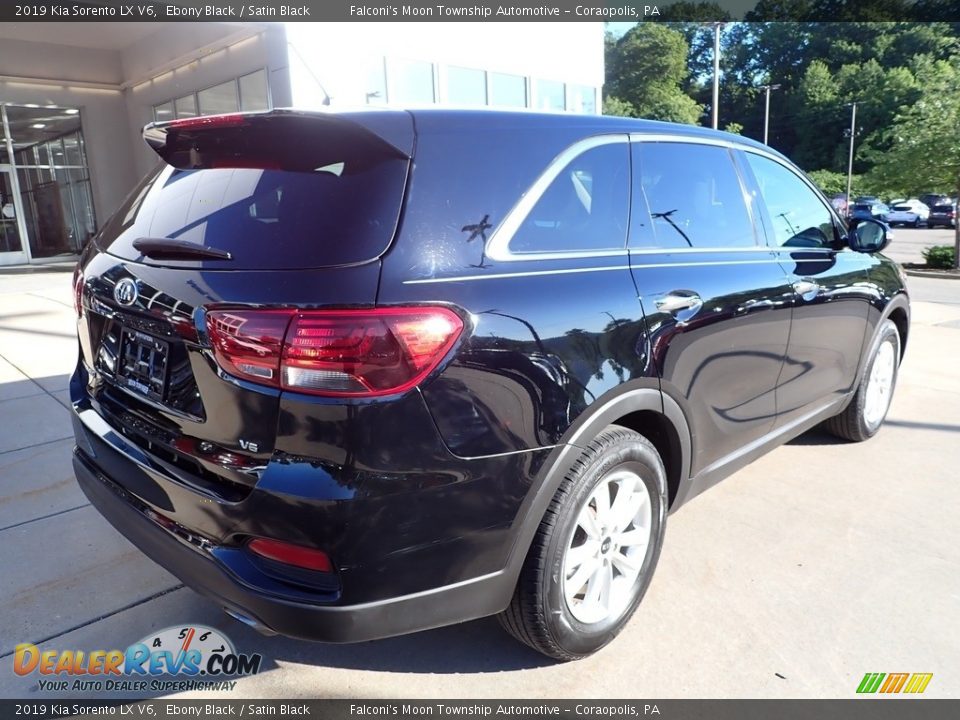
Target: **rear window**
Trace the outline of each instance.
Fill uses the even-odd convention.
[[[353,167],[349,162],[333,163],[311,172],[237,168],[186,170],[163,166],[136,189],[103,230],[97,245],[114,255],[153,264],[195,266],[199,261],[145,260],[131,243],[140,238],[170,238],[228,251],[233,260],[203,260],[203,266],[236,269],[298,269],[360,263],[378,257],[389,245],[395,232],[404,190],[408,162],[394,157]]]
[[[870,212],[872,206],[864,204],[858,204],[853,206],[853,211]]]
[[[954,210],[953,205],[947,204],[939,204],[934,207],[933,211],[940,213],[948,213]]]
[[[908,205],[897,205],[895,206],[894,206],[893,210],[898,211],[906,211],[908,212],[913,210],[913,207]]]
[[[138,186],[96,239],[99,246],[113,255],[149,264],[230,269],[299,269],[357,264],[376,258],[387,249],[395,233],[404,196],[409,160],[406,154],[350,118],[334,114],[313,115],[278,111],[260,114],[217,116],[148,125],[143,136],[165,163]],[[141,238],[199,245],[229,253],[232,259],[199,259],[188,255],[143,257],[134,244]]]

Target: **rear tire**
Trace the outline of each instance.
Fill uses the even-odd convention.
[[[901,353],[900,337],[896,325],[889,319],[883,322],[872,347],[870,357],[854,397],[844,411],[826,421],[824,425],[829,432],[842,439],[858,442],[868,439],[878,432],[887,414],[896,384]]]
[[[510,605],[498,618],[503,628],[517,639],[550,658],[566,661],[584,658],[611,642],[627,623],[647,590],[658,560],[665,530],[667,501],[666,471],[658,452],[646,438],[627,428],[612,426],[599,434],[585,449],[561,483],[542,520],[526,558]]]

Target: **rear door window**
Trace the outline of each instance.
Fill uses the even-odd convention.
[[[756,246],[754,227],[746,204],[740,179],[729,152],[725,147],[679,142],[637,142],[632,144],[634,187],[640,189],[648,207],[652,232],[647,232],[638,209],[643,207],[644,200],[639,197],[634,201],[634,217],[631,244],[640,247],[677,248],[736,248]]]

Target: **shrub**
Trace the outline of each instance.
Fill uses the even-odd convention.
[[[952,269],[955,265],[955,249],[951,246],[943,245],[928,248],[922,251],[922,254],[928,267],[940,269]]]

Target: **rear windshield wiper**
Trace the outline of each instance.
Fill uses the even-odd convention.
[[[170,238],[144,238],[133,240],[132,246],[144,255],[152,258],[183,259],[206,258],[228,260],[232,260],[232,254],[227,251],[215,248],[202,246],[187,241]]]

